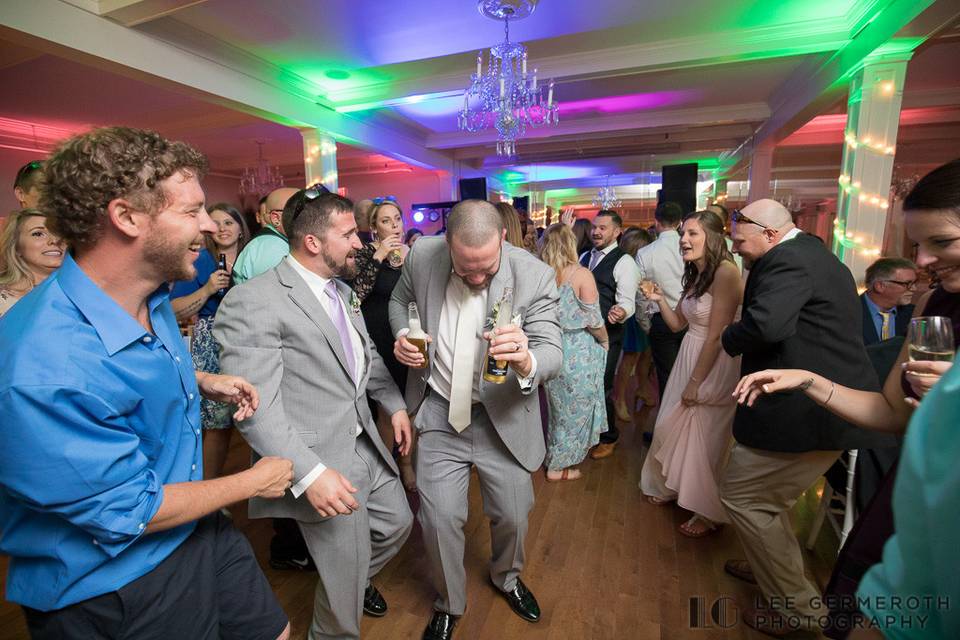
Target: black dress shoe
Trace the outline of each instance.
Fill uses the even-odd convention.
[[[388,607],[386,601],[376,587],[372,585],[367,586],[364,593],[363,610],[365,614],[376,617],[381,617],[386,614]]]
[[[503,595],[514,612],[523,619],[530,622],[538,622],[541,615],[541,611],[534,595],[518,577],[515,586],[511,591],[500,591]]]
[[[452,638],[454,629],[458,621],[458,617],[444,612],[436,611],[423,633],[422,640],[449,640]]]

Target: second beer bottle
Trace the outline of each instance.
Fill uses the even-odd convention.
[[[495,326],[491,330],[491,335],[494,329],[509,325],[512,321],[513,289],[506,287],[500,300],[495,308],[493,321]],[[498,360],[489,354],[489,346],[487,356],[482,376],[485,381],[497,384],[505,382],[508,370],[508,363],[504,360]]]

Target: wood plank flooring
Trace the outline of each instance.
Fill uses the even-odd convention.
[[[742,556],[736,536],[729,526],[712,536],[695,541],[684,537],[676,529],[689,515],[673,506],[656,507],[643,500],[637,486],[645,452],[640,435],[641,428],[652,429],[654,412],[645,408],[637,413],[634,426],[621,427],[621,442],[613,456],[601,461],[586,460],[582,465],[583,479],[564,483],[546,483],[542,472],[533,476],[537,502],[530,518],[524,581],[536,593],[544,618],[535,626],[519,619],[488,583],[487,566],[489,555],[489,529],[482,511],[477,480],[471,481],[466,557],[469,605],[454,637],[460,640],[658,639],[748,639],[765,637],[739,623],[727,630],[690,628],[690,598],[702,597],[708,606],[721,596],[732,596],[747,604],[755,595],[753,588],[723,573],[724,560]],[[363,618],[362,637],[370,640],[419,639],[431,614],[433,595],[429,586],[419,528],[415,527],[407,545],[375,581],[389,603],[389,612],[383,619]],[[235,523],[248,536],[260,562],[292,624],[293,639],[305,639],[311,616],[315,574],[272,570],[267,566],[268,544],[272,531],[268,521],[247,519],[245,503],[231,507]],[[837,544],[831,528],[825,526],[817,549],[806,557],[808,566],[821,588],[827,580]],[[28,638],[20,608],[4,600],[0,605],[0,640]],[[798,505],[794,515],[801,541],[806,537],[816,500],[815,488]],[[247,464],[248,450],[239,437],[234,437],[226,472],[237,472]],[[0,570],[5,580],[7,560],[0,557]]]

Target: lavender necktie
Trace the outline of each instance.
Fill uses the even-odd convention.
[[[346,356],[347,367],[352,379],[356,382],[355,357],[352,342],[350,336],[349,324],[346,317],[338,294],[335,280],[330,280],[324,290],[329,300],[331,312],[331,318],[339,334],[342,345]]]

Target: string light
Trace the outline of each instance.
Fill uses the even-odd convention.
[[[849,131],[845,133],[845,142],[851,149],[855,150],[862,147],[883,155],[894,155],[896,150],[893,145],[889,145],[884,142],[872,140],[869,136],[860,141],[853,133]]]
[[[847,231],[844,225],[839,219],[834,219],[834,231],[833,235],[837,242],[845,248],[859,252],[863,257],[874,258],[881,255],[881,249],[875,246],[867,246],[863,237],[856,235],[851,231]]]
[[[877,194],[872,194],[860,191],[861,185],[860,181],[851,181],[850,175],[842,174],[838,178],[839,183],[846,194],[853,198],[855,197],[858,202],[878,207],[882,210],[886,210],[889,206],[888,198]]]

